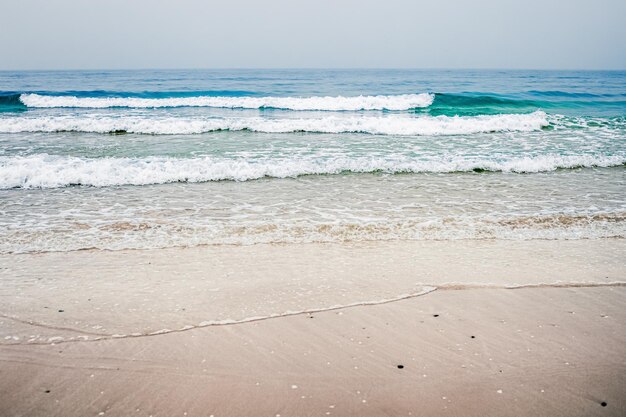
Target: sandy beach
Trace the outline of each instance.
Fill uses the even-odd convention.
[[[52,253],[2,256],[2,344],[0,348],[0,415],[6,416],[83,416],[87,415],[194,416],[390,416],[413,415],[516,416],[620,416],[626,409],[626,288],[623,239],[581,241],[487,242],[379,242],[355,244],[223,246],[145,251]],[[241,261],[254,255],[255,263]],[[79,279],[90,275],[89,285]]]
[[[0,33],[0,162],[0,417],[626,417],[626,47],[626,0],[556,2],[448,1],[192,1],[118,0],[96,2],[24,0],[3,3]]]

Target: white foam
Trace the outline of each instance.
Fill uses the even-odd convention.
[[[402,156],[374,157],[361,157],[339,156],[332,157],[298,156],[276,158],[234,159],[210,157],[200,158],[175,158],[157,157],[135,158],[83,158],[37,154],[32,156],[0,157],[0,188],[53,188],[71,185],[105,186],[122,185],[140,185],[176,182],[200,182],[224,180],[246,181],[266,177],[284,178],[312,174],[336,174],[346,171],[362,173],[378,172],[397,173],[410,173],[431,172],[438,173],[471,171],[476,169],[507,172],[533,172],[550,171],[560,168],[617,166],[626,163],[626,155],[544,155],[533,157],[512,157],[500,159],[458,156],[447,158],[416,159]]]
[[[59,108],[63,107],[80,108],[104,108],[119,107],[142,108],[183,107],[202,107],[251,109],[270,108],[294,110],[349,111],[370,110],[387,110],[398,111],[431,106],[434,99],[434,94],[423,93],[418,94],[362,96],[286,97],[238,97],[208,96],[169,98],[106,97],[47,96],[35,94],[21,94],[20,99],[27,107],[48,108]]]
[[[332,116],[308,118],[276,118],[254,117],[212,118],[190,118],[127,116],[119,117],[90,115],[46,116],[26,117],[14,116],[0,118],[0,133],[39,132],[74,132],[107,133],[119,131],[125,131],[129,133],[161,135],[176,134],[195,134],[223,130],[239,131],[244,130],[269,133],[309,132],[326,133],[350,133],[354,132],[387,135],[457,135],[490,132],[523,131],[534,131],[550,125],[546,113],[539,111],[529,114],[517,114],[487,115],[470,117],[428,116],[413,117],[405,115],[371,116]]]

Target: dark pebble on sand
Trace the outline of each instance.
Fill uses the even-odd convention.
[[[434,314],[433,317],[439,317],[439,314]]]
[[[50,390],[45,390],[45,393],[50,393]]]
[[[404,365],[397,365],[398,370],[399,369],[403,369],[404,367]]]
[[[473,335],[470,337],[473,339],[476,337]]]
[[[64,312],[65,311],[61,309],[57,311],[59,312],[60,313]]]
[[[606,402],[602,402],[601,405],[602,407],[606,407],[607,405],[607,403]]]

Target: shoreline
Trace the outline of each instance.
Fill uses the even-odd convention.
[[[436,291],[424,297],[385,304],[303,316],[286,317],[235,326],[205,328],[147,338],[102,340],[94,343],[0,346],[0,361],[4,378],[0,378],[0,411],[6,416],[162,415],[217,416],[386,415],[475,415],[618,416],[625,410],[626,362],[626,334],[624,330],[626,288],[535,288],[516,290]]]
[[[0,415],[13,416],[256,416],[382,416],[454,415],[475,416],[621,416],[626,410],[626,293],[625,239],[566,241],[424,242],[383,242],[350,244],[266,245],[110,252],[104,251],[36,254],[0,255],[0,383]],[[228,320],[255,315],[263,317],[243,323],[191,326],[206,320]]]
[[[253,321],[264,318],[364,304],[374,304],[428,292],[431,288],[460,287],[505,287],[612,284],[624,282],[626,240],[581,240],[577,241],[421,241],[361,242],[357,244],[322,244],[268,245],[158,249],[154,250],[57,252],[32,255],[0,255],[0,262],[5,266],[0,272],[0,314],[13,320],[0,320],[0,343],[46,343],[54,341],[162,333],[215,324]],[[44,325],[34,330],[27,323],[40,323]]]

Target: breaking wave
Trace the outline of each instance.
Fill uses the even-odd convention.
[[[480,172],[487,171],[502,172],[531,173],[585,167],[608,167],[626,165],[626,155],[573,155],[569,156],[555,155],[544,155],[532,157],[513,157],[494,159],[483,157],[458,156],[449,158],[415,159],[407,157],[358,157],[340,156],[332,157],[298,156],[286,158],[232,159],[211,157],[199,158],[173,158],[157,157],[135,158],[84,158],[37,154],[29,156],[0,157],[0,189],[21,188],[53,188],[77,185],[101,187],[121,185],[142,185],[178,182],[239,181],[255,180],[266,177],[285,178],[301,176],[348,173],[373,173],[380,172],[392,174],[416,173]]]
[[[177,97],[155,98],[129,97],[83,97],[60,95],[62,96],[31,94],[21,94],[20,99],[27,107],[36,108],[111,108],[115,107],[128,108],[199,107],[253,109],[280,109],[300,111],[304,110],[337,111],[382,110],[398,111],[427,107],[434,101],[434,95],[426,93],[418,94],[359,96],[279,97],[275,96],[259,97],[198,96],[194,97]]]
[[[88,115],[22,117],[18,116],[0,118],[0,133],[40,132],[128,133],[157,135],[194,134],[225,130],[236,131],[246,130],[269,133],[309,132],[320,133],[363,133],[387,135],[455,135],[494,132],[519,131],[534,131],[549,126],[548,116],[542,110],[527,114],[513,114],[487,115],[471,117],[389,115],[385,116],[345,116],[337,115],[309,118],[267,118],[263,117],[227,118],[194,118],[125,116],[121,117]]]

